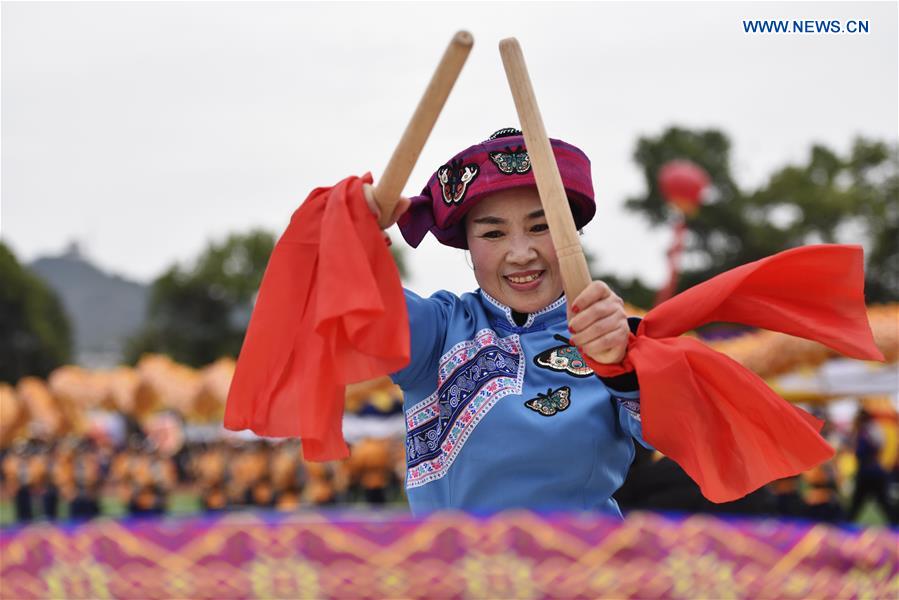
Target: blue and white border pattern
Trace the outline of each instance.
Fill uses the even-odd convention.
[[[474,339],[458,343],[440,358],[438,370],[438,387],[434,393],[406,411],[407,489],[420,486],[443,477],[458,455],[465,442],[478,423],[500,399],[509,394],[522,394],[526,362],[518,335],[501,338],[493,330],[483,329],[476,334]],[[494,369],[478,368],[480,378],[470,379],[459,385],[457,379],[465,377],[465,366],[487,361]]]

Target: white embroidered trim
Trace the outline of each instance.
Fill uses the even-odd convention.
[[[478,290],[486,300],[500,310],[504,312],[509,323],[514,326],[517,326],[512,316],[512,312],[510,308],[502,304],[491,296],[486,292],[482,289]]]
[[[549,305],[538,311],[529,314],[525,324],[520,327],[527,328],[534,324],[533,323],[537,316],[553,311],[566,303],[566,298],[563,293],[561,297]],[[504,312],[508,321],[512,326],[519,327],[512,316],[512,310],[495,299],[482,289],[478,289],[486,300],[500,310]]]
[[[562,306],[566,303],[566,298],[563,294],[560,298],[546,307],[536,312],[529,315],[528,319],[523,327],[528,327],[532,325],[537,316],[543,315],[556,309]]]

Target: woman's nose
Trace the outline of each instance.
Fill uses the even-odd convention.
[[[525,264],[533,260],[538,256],[532,240],[529,236],[523,235],[517,236],[511,236],[509,250],[507,256],[507,261],[512,264]]]

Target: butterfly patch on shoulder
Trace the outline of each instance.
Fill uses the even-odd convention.
[[[549,417],[567,409],[570,404],[570,398],[571,392],[569,387],[564,386],[554,391],[548,388],[546,395],[538,393],[537,397],[529,400],[524,403],[527,407],[544,416]]]
[[[564,345],[557,346],[544,351],[535,356],[534,362],[537,366],[555,371],[566,372],[576,377],[588,377],[594,374],[593,370],[588,366],[586,362],[575,347],[571,346],[569,340],[559,335],[555,335],[554,338],[564,343]]]
[[[513,150],[511,147],[507,146],[504,151],[491,152],[488,154],[501,173],[509,175],[524,174],[531,170],[531,163],[527,151],[520,146]]]

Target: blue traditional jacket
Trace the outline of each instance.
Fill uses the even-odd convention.
[[[511,310],[480,290],[459,296],[444,291],[424,299],[406,290],[411,336],[411,363],[392,377],[405,393],[407,495],[414,515],[445,509],[488,512],[510,508],[527,508],[540,511],[595,510],[620,516],[620,511],[612,495],[624,481],[634,455],[633,439],[642,440],[638,389],[634,375],[601,381],[569,343],[565,297],[530,315],[521,327],[515,323]]]

